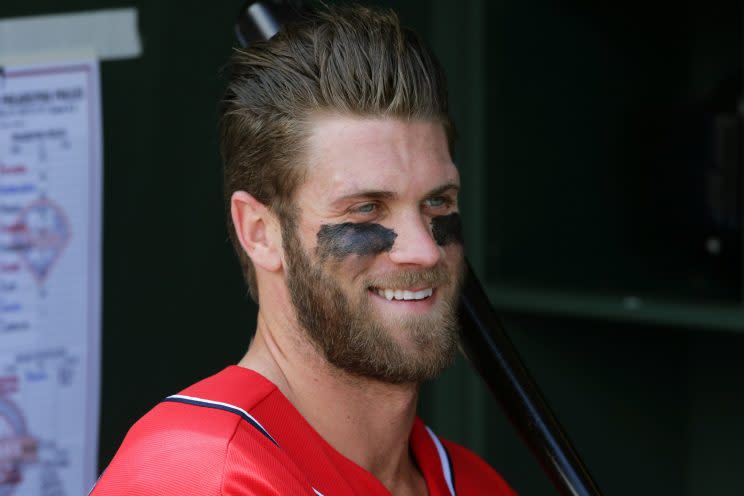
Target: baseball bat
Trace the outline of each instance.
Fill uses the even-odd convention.
[[[469,361],[484,381],[517,432],[530,449],[561,496],[602,496],[600,491],[528,371],[506,333],[499,317],[470,266],[466,260],[465,275],[459,310],[462,349]],[[276,33],[283,24],[299,17],[303,13],[300,1],[280,0],[250,0],[245,3],[238,16],[235,26],[236,36],[243,47],[256,40],[268,39]]]
[[[601,496],[601,492],[558,421],[548,405],[540,389],[532,378],[508,336],[497,313],[493,308],[484,290],[467,261],[460,305],[461,345],[465,355],[486,384],[513,426],[530,449],[561,496]]]

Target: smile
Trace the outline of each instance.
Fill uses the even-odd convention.
[[[431,296],[433,292],[433,288],[427,288],[419,291],[415,291],[396,289],[389,289],[375,288],[372,290],[382,297],[386,298],[388,300],[422,300]]]

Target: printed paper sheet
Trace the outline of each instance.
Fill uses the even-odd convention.
[[[19,66],[4,66],[0,75],[0,496],[66,496],[86,494],[95,480],[100,366],[101,156],[100,96],[98,66],[96,60],[73,60],[64,62]]]

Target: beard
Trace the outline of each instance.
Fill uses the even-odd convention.
[[[457,262],[454,275],[439,267],[413,271],[400,271],[374,280],[364,281],[356,296],[344,290],[329,268],[339,269],[340,264],[331,261],[313,262],[303,248],[292,221],[282,226],[288,290],[298,321],[315,347],[331,365],[352,375],[394,384],[425,382],[435,377],[453,362],[458,345],[459,327],[457,317],[457,305],[463,274],[462,256]],[[452,286],[451,294],[438,296],[442,299],[428,315],[417,315],[404,318],[390,319],[386,326],[376,313],[372,303],[369,288],[422,287],[443,287]]]

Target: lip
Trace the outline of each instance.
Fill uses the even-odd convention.
[[[370,290],[373,291],[379,289],[389,289],[407,291],[416,292],[431,288],[435,291],[436,291],[436,287],[428,286],[420,286],[422,287],[408,288],[395,288],[375,287],[371,287]]]

